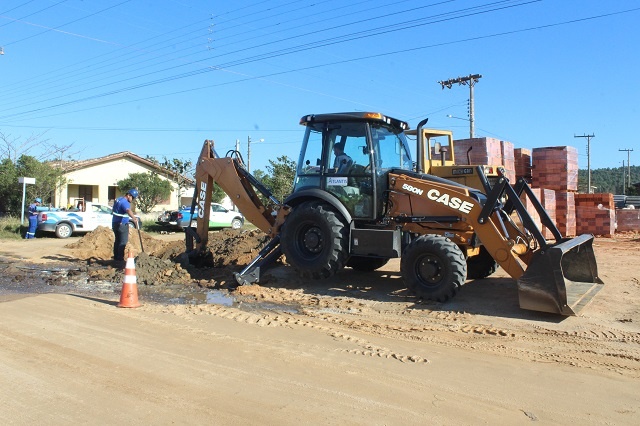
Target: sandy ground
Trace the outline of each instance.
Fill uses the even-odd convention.
[[[535,420],[544,424],[637,424],[640,411],[640,280],[638,235],[596,240],[594,244],[601,277],[607,284],[580,317],[567,318],[519,309],[515,283],[500,270],[491,278],[467,283],[453,301],[443,304],[418,304],[403,286],[397,260],[378,271],[360,274],[348,268],[330,280],[307,282],[296,277],[287,265],[274,268],[261,286],[240,287],[235,294],[240,303],[228,306],[210,304],[188,305],[155,304],[141,299],[143,306],[136,309],[116,308],[117,298],[110,295],[91,297],[74,294],[13,295],[0,298],[0,375],[2,375],[0,424],[376,424],[524,424]],[[20,262],[73,260],[74,250],[63,247],[71,240],[41,239],[33,241],[1,241],[0,256]],[[182,233],[161,237],[181,240]]]

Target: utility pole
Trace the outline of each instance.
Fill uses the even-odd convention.
[[[469,85],[470,92],[469,103],[469,112],[470,134],[470,138],[474,138],[474,86],[478,81],[483,76],[479,74],[475,74],[464,77],[460,77],[443,81],[437,81],[441,85],[443,90],[446,87],[451,89],[453,84],[465,85]]]
[[[634,151],[632,150],[634,149],[619,149],[619,151],[626,151],[628,155],[627,164],[628,173],[627,174],[627,182],[630,187],[631,185],[630,166],[630,152]],[[623,174],[624,172],[624,164],[623,166]]]
[[[625,178],[626,178],[624,170],[625,164],[624,160],[622,161],[623,183],[623,194],[621,195],[626,195],[626,183]]]
[[[251,145],[251,139],[249,135],[247,139],[248,144],[247,157],[247,171],[250,172],[250,159],[251,153],[250,149]],[[259,139],[259,142],[263,142],[265,140],[263,139]]]
[[[595,137],[595,134],[588,135],[582,134],[584,135],[574,135],[574,138],[587,138],[587,150],[588,172],[588,189],[587,193],[590,194],[592,193],[591,188],[591,178],[590,157],[590,140]]]

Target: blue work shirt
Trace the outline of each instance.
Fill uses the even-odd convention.
[[[28,210],[30,216],[37,216],[38,212],[37,209],[37,205],[34,203],[33,203],[29,205]]]
[[[123,196],[118,198],[115,202],[113,206],[113,211],[112,224],[128,224],[130,217],[127,212],[131,207],[129,201]]]

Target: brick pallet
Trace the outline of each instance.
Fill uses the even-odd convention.
[[[457,164],[463,165],[467,164],[504,166],[506,176],[512,184],[515,183],[515,164],[513,143],[492,138],[486,137],[481,138],[463,139],[454,141],[454,152]],[[468,156],[467,153],[469,148],[472,148]]]
[[[556,223],[556,196],[555,191],[546,189],[533,188],[532,191],[537,199],[538,199],[549,216],[552,222]],[[528,197],[524,194],[522,194],[521,199],[526,209],[529,213],[537,227],[541,230],[542,234],[545,239],[554,239],[554,237],[550,230],[542,225],[540,217]]]
[[[572,237],[577,235],[576,230],[576,216],[575,197],[575,193],[556,191],[556,225],[563,236],[568,237]]]
[[[578,190],[578,152],[575,147],[567,146],[560,146],[554,147],[534,148],[532,151],[532,185],[537,188],[546,188],[566,192]]]
[[[577,234],[592,234],[599,236],[612,237],[615,232],[615,216],[616,218],[615,210],[590,206],[576,206],[576,219],[577,223],[576,230]]]
[[[586,194],[581,194],[575,193],[576,215],[577,224],[576,229],[577,234],[591,234],[611,237],[615,232],[616,227],[615,214],[615,206],[613,194],[608,193]]]
[[[596,207],[600,204],[602,204],[603,208],[612,210],[615,209],[615,204],[613,194],[609,193],[580,194],[576,193],[575,198],[576,207],[581,206]]]
[[[514,148],[514,161],[516,178],[523,177],[529,183],[531,183],[532,177],[531,150],[523,148]]]
[[[616,213],[616,220],[617,226],[616,231],[620,232],[629,231],[640,231],[640,210],[634,209],[619,209],[615,211]]]

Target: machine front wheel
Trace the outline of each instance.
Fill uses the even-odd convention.
[[[437,235],[422,235],[411,242],[402,255],[401,266],[401,274],[405,283],[418,297],[429,300],[444,302],[453,297],[464,283],[467,273],[467,265],[463,254],[459,247],[447,238]]]
[[[336,212],[329,206],[320,202],[313,201],[304,203],[292,210],[282,228],[281,246],[287,262],[294,267],[303,278],[321,279],[331,277],[339,270],[344,267],[348,255],[347,248],[347,228]]]

